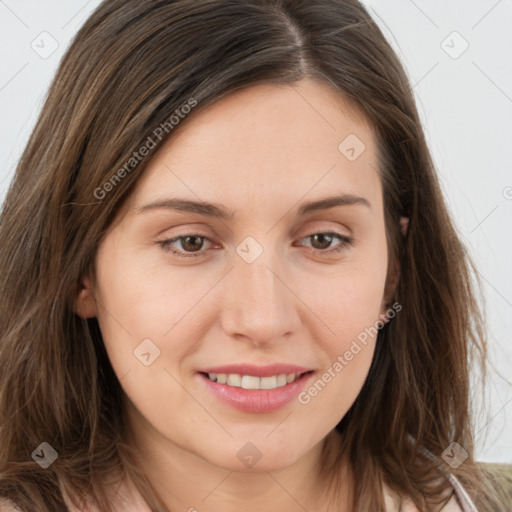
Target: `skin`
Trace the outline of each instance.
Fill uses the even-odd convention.
[[[140,463],[162,502],[171,510],[236,511],[319,510],[319,504],[330,500],[326,482],[317,477],[322,444],[342,442],[334,429],[355,400],[367,375],[375,345],[374,337],[306,406],[296,399],[276,412],[264,414],[244,413],[225,404],[212,395],[196,372],[201,368],[245,361],[258,365],[288,361],[317,371],[313,383],[347,351],[360,332],[375,324],[386,309],[388,263],[381,182],[378,173],[376,142],[371,128],[340,94],[325,84],[306,79],[292,85],[259,85],[231,94],[190,118],[154,156],[97,251],[94,282],[87,276],[75,310],[83,317],[97,316],[111,363],[126,395],[127,416],[140,454]],[[172,196],[221,204],[236,213],[233,221],[162,208],[141,213],[137,208]],[[302,203],[342,194],[364,197],[370,204],[345,205],[300,216],[295,212]],[[147,367],[134,356],[134,349],[147,337],[160,349],[160,356]],[[349,134],[356,134],[367,148],[352,162],[337,147]],[[247,236],[253,237],[264,251],[253,263],[247,263],[235,250]],[[199,258],[182,257],[166,252],[158,242],[192,232],[207,239],[174,242],[171,247],[182,254],[203,253]],[[248,441],[257,447],[263,457],[250,469],[236,455]],[[339,252],[325,252],[340,245],[339,240],[317,241],[311,235],[332,232],[354,239]],[[348,465],[339,464],[344,483],[343,496],[350,491],[351,474]],[[343,498],[335,510],[347,509]]]

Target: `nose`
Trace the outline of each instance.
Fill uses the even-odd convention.
[[[224,283],[223,296],[220,316],[222,328],[227,335],[241,340],[245,339],[259,346],[277,343],[292,335],[299,329],[300,319],[298,308],[300,301],[293,292],[293,286],[289,272],[282,270],[282,266],[275,263],[275,259],[270,258],[269,251],[264,251],[254,262],[248,263],[235,255],[232,271],[228,274]]]

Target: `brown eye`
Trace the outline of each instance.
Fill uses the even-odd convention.
[[[194,252],[201,249],[201,248],[203,244],[203,237],[197,236],[184,236],[186,237],[182,237],[182,241],[181,244],[182,248],[186,251],[190,251]]]
[[[353,245],[353,239],[339,233],[329,232],[320,232],[311,234],[303,238],[303,240],[311,239],[311,245],[307,244],[317,253],[324,254],[328,254],[341,251],[349,246]],[[332,247],[333,242],[339,240],[339,245]]]
[[[185,234],[171,239],[159,241],[159,243],[163,250],[179,257],[196,257],[203,256],[205,251],[200,250],[204,247],[205,241],[211,242],[207,237],[192,233],[190,234]]]
[[[320,233],[311,236],[312,243],[312,247],[316,249],[324,250],[329,248],[331,243],[334,238],[334,237],[329,234]]]

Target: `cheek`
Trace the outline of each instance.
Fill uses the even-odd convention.
[[[332,355],[347,349],[353,339],[366,329],[376,325],[382,310],[382,306],[386,277],[386,268],[387,262],[384,247],[383,257],[372,256],[363,258],[356,262],[350,262],[346,265],[342,264],[334,272],[311,279],[302,278],[298,294],[305,299],[306,304],[321,320],[323,335],[318,338],[323,339],[329,346],[328,352]]]
[[[367,376],[374,352],[377,337],[386,277],[386,258],[366,258],[357,264],[341,268],[337,275],[328,279],[316,280],[308,286],[303,286],[300,292],[301,296],[308,297],[307,305],[323,322],[316,322],[317,328],[311,335],[316,341],[322,354],[322,368],[315,379],[299,398],[299,402],[315,411],[315,417],[321,421],[338,423],[357,397]]]
[[[180,363],[193,350],[198,348],[190,341],[199,339],[198,327],[194,328],[191,324],[194,308],[202,294],[198,281],[191,282],[183,272],[172,272],[133,257],[129,258],[118,253],[112,253],[110,258],[97,257],[97,299],[100,304],[98,318],[105,347],[111,364],[128,399],[144,417],[168,421],[168,411],[183,410],[190,405],[187,395],[183,393]],[[197,417],[202,418],[198,409]]]
[[[342,300],[336,309],[338,313],[337,317],[333,314],[331,325],[336,335],[316,333],[316,339],[322,354],[323,364],[314,379],[298,397],[300,403],[310,411],[319,432],[324,424],[335,426],[344,416],[353,404],[360,392],[367,376],[373,357],[378,331],[378,318],[380,301],[376,301],[370,293],[368,296],[360,295],[351,298],[361,300],[358,304],[348,300]]]
[[[116,339],[114,335],[108,337],[106,333],[124,331],[123,338],[127,334],[133,343],[148,338],[161,340],[170,336],[170,332],[184,320],[187,315],[198,303],[201,298],[215,283],[214,277],[205,273],[204,278],[197,275],[193,270],[184,268],[172,268],[135,255],[129,256],[114,253],[112,257],[104,258],[98,257],[97,274],[98,284],[97,297],[102,306],[99,312],[100,321],[105,338]]]

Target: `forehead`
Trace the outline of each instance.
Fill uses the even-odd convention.
[[[132,203],[139,206],[142,202],[162,198],[170,194],[224,203],[226,198],[234,211],[255,202],[263,209],[284,200],[297,201],[307,194],[311,200],[320,195],[339,193],[372,196],[375,201],[380,194],[380,180],[378,176],[376,148],[373,131],[362,115],[338,92],[325,84],[309,80],[303,80],[295,84],[260,84],[231,94],[195,114],[163,145],[150,162],[136,186]]]

